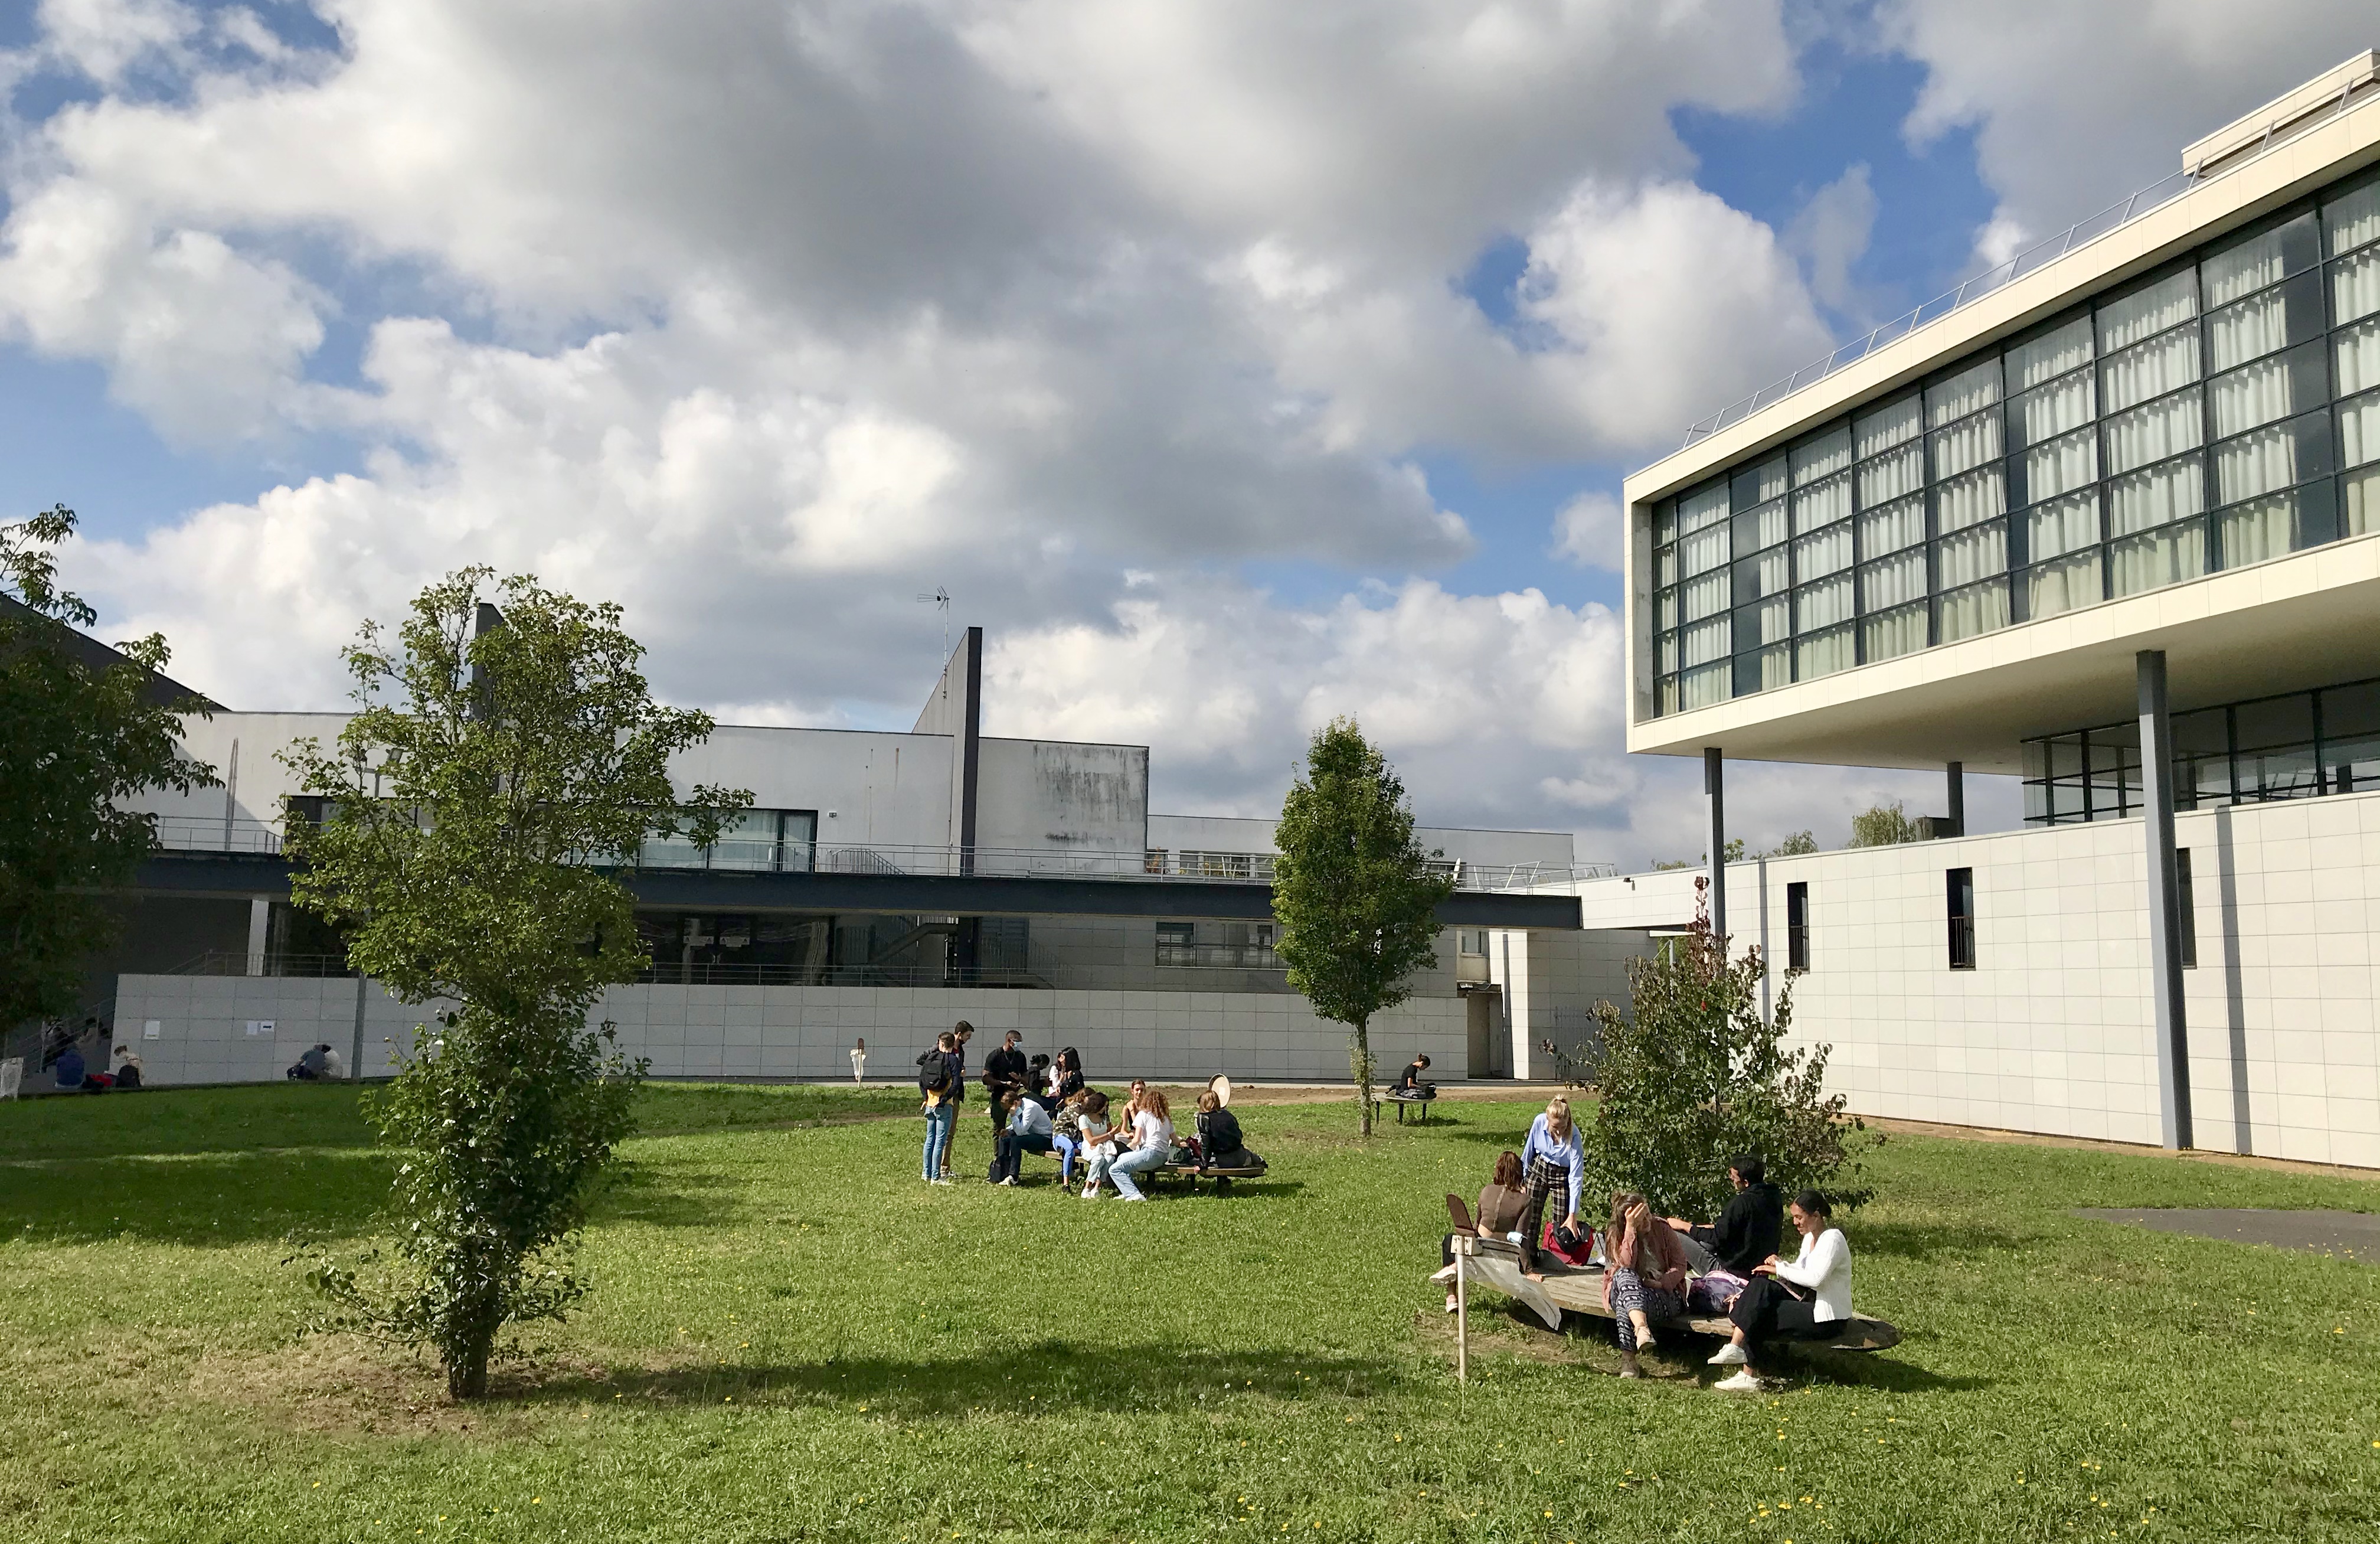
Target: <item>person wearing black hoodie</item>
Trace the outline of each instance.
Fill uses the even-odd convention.
[[[1669,1225],[1709,1251],[1720,1271],[1736,1280],[1730,1283],[1737,1290],[1753,1277],[1756,1267],[1777,1253],[1781,1236],[1783,1205],[1780,1191],[1765,1181],[1765,1165],[1759,1154],[1747,1153],[1735,1160],[1728,1171],[1737,1193],[1727,1204],[1716,1224],[1700,1226],[1677,1216],[1666,1219]]]

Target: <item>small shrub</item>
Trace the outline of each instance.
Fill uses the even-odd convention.
[[[1713,1217],[1732,1192],[1726,1173],[1730,1160],[1746,1150],[1762,1154],[1769,1181],[1788,1192],[1808,1185],[1827,1191],[1840,1210],[1853,1209],[1874,1195],[1863,1183],[1863,1157],[1882,1138],[1844,1114],[1845,1097],[1822,1093],[1829,1047],[1788,1050],[1794,971],[1779,984],[1773,1018],[1761,1015],[1758,997],[1764,965],[1755,948],[1730,961],[1724,940],[1712,935],[1706,912],[1673,945],[1631,966],[1633,1012],[1625,1016],[1609,1002],[1596,1006],[1603,1044],[1594,1071],[1599,1100],[1587,1137],[1587,1162],[1598,1185],[1642,1191],[1662,1213]]]

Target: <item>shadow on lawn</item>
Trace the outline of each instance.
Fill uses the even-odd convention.
[[[2007,1231],[1964,1224],[1933,1224],[1854,1222],[1850,1229],[1855,1252],[1915,1260],[1929,1260],[1943,1256],[1973,1258],[2016,1258],[2026,1242]],[[1787,1243],[1794,1237],[1788,1229]]]
[[[237,1246],[279,1239],[292,1233],[337,1235],[365,1228],[386,1197],[395,1166],[389,1155],[368,1149],[285,1149],[254,1152],[67,1159],[50,1161],[0,1193],[0,1231],[36,1241],[125,1239],[194,1246]]]
[[[1321,1354],[1291,1361],[1273,1352],[1187,1351],[1172,1343],[1103,1348],[1096,1353],[1062,1340],[1046,1340],[985,1356],[833,1358],[810,1364],[622,1368],[593,1376],[564,1376],[514,1388],[524,1404],[627,1399],[715,1405],[731,1399],[738,1404],[832,1406],[904,1419],[981,1412],[1005,1415],[1067,1414],[1087,1404],[1124,1402],[1135,1411],[1221,1409],[1243,1398],[1376,1397],[1392,1392],[1398,1366],[1385,1358]]]

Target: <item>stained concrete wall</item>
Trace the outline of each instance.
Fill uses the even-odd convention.
[[[1574,837],[1568,832],[1489,831],[1463,828],[1416,827],[1415,836],[1425,849],[1440,849],[1450,860],[1497,866],[1537,863],[1566,869],[1574,860]],[[1263,854],[1274,851],[1273,834],[1277,821],[1267,818],[1152,814],[1148,819],[1148,846],[1172,852],[1189,851]]]
[[[1118,857],[1136,862],[1147,846],[1148,751],[1143,747],[986,737],[979,742],[977,840],[980,848],[1044,850]]]

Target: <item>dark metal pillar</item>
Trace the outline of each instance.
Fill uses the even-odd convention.
[[[2193,1147],[2187,1028],[2184,1001],[2175,837],[2173,755],[2168,701],[2167,661],[2163,650],[2142,650],[2136,660],[2140,737],[2144,780],[2144,824],[2151,978],[2158,1065],[2162,1140],[2167,1149],[2180,1149]]]
[[[1954,834],[1965,836],[1963,812],[1963,762],[1953,760],[1946,764],[1946,780],[1948,807],[1946,812]]]
[[[1708,811],[1708,847],[1707,851],[1709,921],[1714,939],[1725,940],[1727,933],[1725,879],[1725,825],[1723,808],[1723,784],[1722,754],[1718,747],[1705,748],[1704,760]]]

